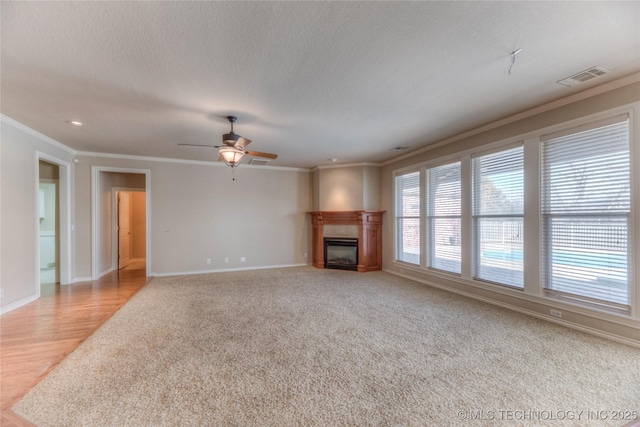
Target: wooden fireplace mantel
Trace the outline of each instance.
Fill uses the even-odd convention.
[[[360,211],[316,211],[308,212],[312,218],[313,231],[312,240],[312,263],[316,268],[325,268],[324,251],[324,224],[339,225],[358,225],[358,260],[357,271],[362,272],[382,270],[382,218],[384,211],[362,210]]]

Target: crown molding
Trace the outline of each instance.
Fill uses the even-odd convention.
[[[323,169],[345,168],[350,167],[357,167],[370,166],[379,167],[384,165],[380,163],[366,162],[360,162],[358,163],[335,164],[327,165],[320,165],[315,167],[310,170],[313,172]]]
[[[621,78],[556,100],[504,118],[436,142],[383,162],[379,165],[384,166],[398,162],[452,143],[460,140],[486,132],[533,116],[564,106],[604,93],[635,83],[640,82],[640,71]]]
[[[117,159],[143,161],[184,164],[223,167],[228,167],[225,163],[217,161],[205,161],[180,159],[132,155],[81,151],[76,153],[76,156],[89,157],[96,157]],[[294,172],[311,172],[311,169],[307,168],[303,168],[280,166],[252,165],[246,164],[242,164],[238,167],[244,168],[255,169],[276,170]]]
[[[324,169],[370,166],[380,167],[395,163],[469,137],[501,127],[563,106],[626,86],[640,81],[640,71],[624,77],[562,98],[501,119],[425,146],[380,163],[364,162],[342,164],[322,165],[309,168],[278,166],[255,165],[243,164],[243,168],[305,172],[313,172]],[[0,121],[70,154],[75,156],[98,157],[106,157],[110,158],[188,164],[223,166],[227,166],[220,162],[186,160],[180,159],[95,152],[77,151],[62,143],[35,130],[3,114],[0,114]]]
[[[77,152],[73,149],[62,143],[35,130],[7,116],[3,114],[0,114],[0,121],[34,137],[40,140],[64,151],[74,156]]]

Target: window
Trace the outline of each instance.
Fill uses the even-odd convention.
[[[427,255],[427,267],[461,274],[461,171],[460,162],[457,162],[427,169],[427,204],[427,214],[426,218],[428,250]]]
[[[470,147],[440,158],[434,158],[394,173],[395,202],[395,261],[416,265],[412,272],[428,276],[432,273],[484,291],[469,290],[479,294],[492,287],[495,291],[513,296],[520,294],[528,300],[560,307],[559,300],[584,307],[640,319],[640,272],[634,271],[640,257],[640,186],[640,151],[634,139],[634,122],[640,103],[621,108],[615,113],[598,113],[598,118],[583,119],[488,144],[484,148]]]
[[[500,284],[523,288],[523,213],[524,197],[523,174],[523,146],[510,149],[473,158],[472,209],[474,237],[474,277],[480,279]]]
[[[629,269],[630,247],[630,168],[629,123],[626,115],[583,131],[542,139],[542,169],[541,198],[542,218],[543,282],[547,293],[557,296],[583,300],[601,305],[628,309],[630,305],[630,274]]]
[[[396,259],[402,261],[418,265],[420,264],[420,200],[421,196],[420,183],[420,172],[413,172],[408,174],[400,175],[395,177],[395,187],[396,207],[395,211],[396,231]]]

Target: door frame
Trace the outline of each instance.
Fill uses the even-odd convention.
[[[73,228],[71,221],[71,163],[39,151],[35,151],[35,173],[36,179],[34,192],[36,213],[35,216],[36,235],[35,266],[36,274],[35,293],[37,298],[41,297],[40,272],[40,238],[39,231],[40,227],[39,218],[39,191],[40,177],[39,164],[41,160],[58,166],[59,178],[58,188],[59,194],[59,203],[58,207],[59,225],[60,268],[59,273],[61,285],[68,285],[72,283],[71,276],[71,264],[72,260],[71,249],[71,232]]]
[[[144,193],[148,196],[146,189],[123,187],[112,187],[112,221],[111,225],[112,229],[112,270],[119,270],[119,246],[118,223],[119,213],[117,195],[118,192],[137,192]],[[148,218],[145,211],[145,217],[147,221]],[[147,207],[145,202],[145,204],[145,210]]]
[[[127,168],[103,166],[91,166],[91,213],[92,223],[91,227],[92,245],[91,257],[92,273],[92,280],[97,280],[100,278],[99,263],[101,256],[101,236],[99,224],[102,224],[101,211],[101,206],[99,194],[101,179],[101,172],[128,173],[141,174],[145,174],[146,210],[145,214],[146,218],[146,275],[150,276],[151,261],[152,257],[150,241],[151,237],[151,181],[150,176],[151,172],[149,169]]]

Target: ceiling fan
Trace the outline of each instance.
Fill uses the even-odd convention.
[[[255,157],[260,157],[272,159],[279,157],[275,154],[246,150],[246,146],[252,141],[233,132],[233,125],[238,119],[234,116],[226,116],[231,125],[231,129],[229,133],[223,135],[222,138],[223,145],[215,146],[196,144],[188,144],[182,143],[177,145],[188,146],[195,146],[213,148],[219,149],[220,158],[229,166],[233,168],[238,166],[245,155],[249,155]]]

